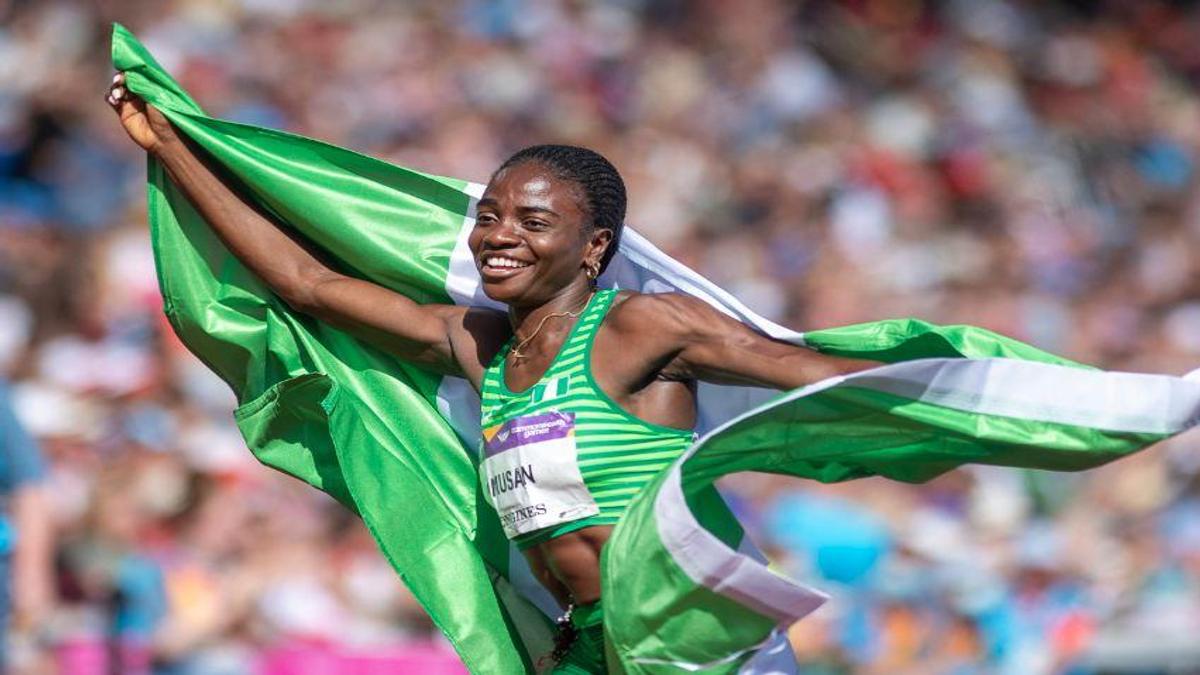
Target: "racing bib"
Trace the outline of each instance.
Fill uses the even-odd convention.
[[[518,417],[483,430],[484,456],[481,475],[485,494],[499,515],[504,530],[509,539],[548,527],[598,514],[599,509],[586,486],[577,463],[577,450],[575,440],[575,413],[550,411]]]

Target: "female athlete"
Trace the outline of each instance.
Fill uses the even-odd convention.
[[[687,295],[598,290],[595,281],[615,253],[625,215],[626,192],[617,170],[599,154],[581,147],[537,145],[517,152],[493,174],[480,200],[469,244],[487,296],[508,306],[507,312],[439,304],[422,305],[384,287],[334,271],[231,190],[205,164],[158,111],[128,91],[118,73],[106,97],[134,142],[161,162],[167,172],[230,250],[291,307],[373,341],[405,360],[468,380],[481,395],[484,436],[480,465],[485,496],[497,510],[507,535],[523,550],[535,575],[569,611],[554,673],[604,673],[600,570],[601,549],[633,496],[693,442],[697,380],[791,389],[832,376],[873,367],[875,362],[832,357],[765,337]]]

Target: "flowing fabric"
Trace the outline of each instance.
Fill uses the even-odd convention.
[[[1200,383],[1170,376],[1108,373],[1084,367],[982,329],[894,320],[800,334],[756,316],[735,299],[628,230],[617,256],[599,282],[606,287],[689,293],[766,334],[833,354],[875,359],[892,364],[787,392],[703,384],[699,391],[699,441],[634,500],[605,549],[602,569],[609,668],[613,672],[787,672],[796,667],[779,630],[817,608],[826,596],[770,572],[712,485],[719,476],[742,471],[765,471],[827,482],[877,475],[918,483],[968,462],[1060,470],[1087,470],[1190,428],[1200,416]],[[184,344],[232,387],[240,403],[234,418],[257,459],[325,491],[362,517],[381,550],[470,668],[475,673],[533,672],[551,649],[551,619],[560,609],[533,577],[481,496],[475,455],[479,434],[479,399],[464,380],[432,374],[292,310],[235,259],[151,158],[147,186],[152,239],[166,315]],[[207,117],[125,28],[114,27],[112,57],[130,89],[160,109],[248,201],[318,248],[342,272],[386,286],[422,303],[488,305],[465,242],[482,185],[412,171],[310,139]]]

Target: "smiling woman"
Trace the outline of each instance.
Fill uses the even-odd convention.
[[[476,225],[469,243],[479,262],[486,294],[511,305],[540,304],[560,290],[575,284],[577,297],[601,273],[616,250],[627,204],[624,185],[617,170],[602,156],[585,148],[557,145],[541,145],[527,148],[510,157],[494,174],[477,207]],[[536,286],[517,288],[499,283],[509,278],[503,272],[545,262],[537,273]],[[580,286],[578,275],[581,265],[587,276],[587,283]],[[583,250],[573,250],[582,243]]]
[[[481,485],[509,537],[521,548],[537,577],[568,611],[557,653],[557,672],[605,672],[599,559],[606,542],[634,496],[692,443],[698,380],[788,389],[876,365],[871,361],[833,357],[764,336],[689,296],[596,289],[594,281],[614,254],[624,218],[626,190],[616,169],[596,152],[571,146],[537,145],[516,153],[497,170],[481,196],[469,244],[487,296],[507,305],[507,312],[439,304],[419,304],[387,288],[333,271],[223,182],[157,110],[129,92],[118,74],[107,97],[131,138],[156,159],[229,250],[292,307],[361,336],[409,361],[468,380],[482,398]]]

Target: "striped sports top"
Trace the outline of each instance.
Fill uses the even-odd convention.
[[[618,291],[601,289],[592,297],[541,379],[523,392],[512,392],[505,383],[505,361],[515,337],[505,344],[485,372],[481,388],[482,426],[484,430],[482,477],[485,495],[498,511],[507,534],[523,549],[588,526],[616,524],[635,495],[692,443],[694,432],[645,422],[622,409],[598,387],[591,369],[592,346],[597,332]],[[503,467],[489,464],[491,457],[508,457],[513,444],[525,443],[525,448],[532,448],[540,440],[543,466],[536,459],[509,459]],[[553,499],[547,508],[538,490],[558,490],[560,496],[566,488],[576,491],[559,509]],[[575,476],[564,489],[552,484],[566,472]],[[564,464],[557,473],[548,468],[556,461]],[[524,518],[530,518],[523,529],[517,524]],[[552,523],[538,528],[538,523]]]

